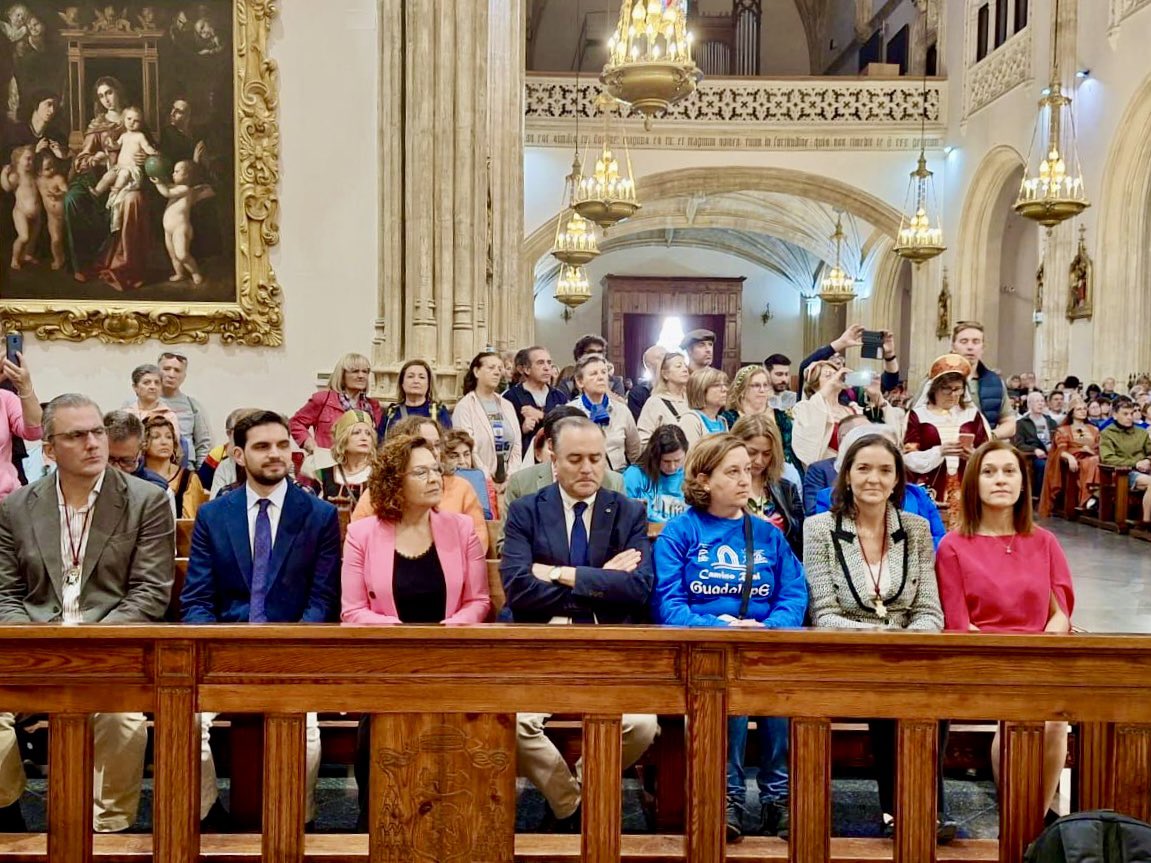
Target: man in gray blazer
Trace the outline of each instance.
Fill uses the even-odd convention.
[[[11,494],[0,505],[0,623],[139,623],[161,621],[167,608],[173,583],[174,519],[164,490],[109,467],[107,434],[100,409],[89,397],[68,393],[50,402],[43,415],[44,452],[57,463],[57,472]],[[129,829],[137,813],[147,737],[143,714],[96,714],[93,718],[95,781],[94,790],[94,829],[103,833]],[[24,825],[18,802],[26,779],[16,741],[13,715],[0,713],[0,832],[20,831]]]

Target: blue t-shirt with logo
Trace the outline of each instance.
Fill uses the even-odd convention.
[[[668,521],[654,545],[655,588],[653,594],[653,616],[657,622],[668,625],[693,626],[727,626],[729,621],[720,616],[738,617],[740,608],[746,560],[743,518],[722,519],[694,507]],[[802,627],[808,600],[807,584],[802,566],[789,547],[782,530],[759,518],[752,518],[754,553],[753,580],[747,618],[760,621],[770,628]]]

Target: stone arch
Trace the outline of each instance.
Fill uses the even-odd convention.
[[[1151,368],[1151,346],[1148,342],[1147,327],[1151,319],[1151,257],[1146,246],[1151,239],[1151,113],[1151,77],[1147,77],[1136,91],[1116,128],[1104,171],[1096,236],[1109,238],[1106,252],[1096,241],[1095,315],[1094,322],[1093,379],[1100,380],[1108,376],[1124,378],[1129,372]]]
[[[901,218],[899,211],[876,196],[842,181],[803,171],[777,167],[728,167],[686,168],[652,174],[636,179],[641,201],[651,202],[696,194],[715,195],[745,191],[774,192],[807,199],[840,209],[874,226],[885,235],[894,239],[898,232]],[[560,213],[556,213],[525,239],[521,260],[521,286],[529,297],[534,284],[533,273],[537,261],[551,249]],[[897,299],[899,267],[879,267],[870,302],[873,309],[896,310],[900,307]],[[892,320],[889,325],[898,328],[899,320]]]
[[[987,343],[994,346],[998,339],[998,293],[1002,238],[1010,204],[1008,196],[1013,200],[1016,189],[1011,183],[1026,163],[1019,151],[1009,145],[999,145],[989,151],[975,170],[964,201],[959,230],[959,261],[956,280],[953,284],[953,320],[978,320],[985,323]]]

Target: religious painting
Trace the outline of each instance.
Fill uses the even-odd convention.
[[[29,0],[0,6],[0,310],[9,328],[33,330],[38,337],[70,340],[204,342],[214,331],[226,342],[275,345],[281,342],[280,292],[267,260],[267,246],[278,241],[277,209],[278,141],[275,68],[265,51],[273,0],[154,0],[146,4]]]
[[[1086,227],[1080,226],[1077,253],[1069,268],[1069,288],[1067,310],[1068,320],[1089,319],[1093,316],[1093,288],[1092,284],[1093,272],[1093,263],[1087,252],[1085,237]]]

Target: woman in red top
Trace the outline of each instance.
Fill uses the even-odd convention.
[[[936,562],[937,579],[946,631],[1042,633],[1069,633],[1074,597],[1068,562],[1055,536],[1032,523],[1030,473],[1021,454],[1005,441],[994,440],[976,449],[964,471],[960,528],[947,534],[938,548]],[[1044,772],[1044,799],[1050,803],[1055,796],[1067,753],[1067,723],[1046,722]],[[992,744],[991,763],[998,779],[1000,735],[997,731]]]
[[[378,427],[383,412],[377,399],[367,396],[371,380],[371,362],[365,355],[349,352],[343,356],[334,368],[326,389],[313,393],[305,404],[292,417],[289,425],[292,437],[306,453],[313,454],[317,448],[330,449],[333,443],[333,426],[350,410],[358,410],[370,414]]]

